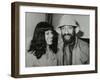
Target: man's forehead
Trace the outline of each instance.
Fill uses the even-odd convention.
[[[74,26],[70,25],[65,25],[58,27],[61,29],[66,28],[70,28],[70,27],[74,28]]]

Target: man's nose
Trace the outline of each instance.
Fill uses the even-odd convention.
[[[63,33],[68,34],[69,33],[68,29],[65,29],[65,32]]]

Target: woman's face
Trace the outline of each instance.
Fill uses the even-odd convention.
[[[47,30],[46,32],[45,30],[45,39],[47,44],[50,45],[52,44],[53,36],[53,34],[51,30]]]

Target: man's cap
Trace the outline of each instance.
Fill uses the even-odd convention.
[[[57,30],[55,31],[60,32],[60,30],[58,30],[65,26],[70,26],[75,27],[75,28],[79,26],[78,22],[75,20],[74,15],[61,15],[59,19],[59,21],[56,28]]]
[[[70,26],[77,27],[76,22],[73,15],[62,15],[59,22],[58,27],[60,28],[67,25],[68,26]]]

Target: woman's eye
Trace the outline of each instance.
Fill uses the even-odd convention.
[[[46,35],[49,35],[49,32],[47,30]]]
[[[52,31],[48,31],[47,33],[46,31],[46,35],[53,34],[53,32]]]
[[[47,35],[49,35],[49,32],[47,32]]]

